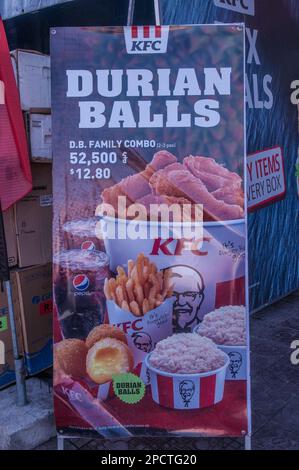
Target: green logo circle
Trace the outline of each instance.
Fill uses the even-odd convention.
[[[139,402],[143,398],[145,394],[145,384],[141,378],[136,375],[132,373],[125,373],[113,377],[113,387],[115,395],[122,401],[128,404],[135,404]]]

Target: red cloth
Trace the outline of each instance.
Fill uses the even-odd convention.
[[[25,129],[22,114],[18,90],[16,84],[7,41],[3,23],[0,17],[0,199],[3,210],[7,210],[10,206],[23,197],[32,189],[32,180]]]

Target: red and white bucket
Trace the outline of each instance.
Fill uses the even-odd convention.
[[[144,360],[150,374],[152,399],[161,406],[174,409],[199,409],[212,406],[222,401],[224,393],[226,371],[229,364],[229,358],[226,354],[226,362],[222,367],[216,370],[208,372],[195,374],[175,374],[156,369],[150,363],[150,358],[151,354]]]
[[[237,220],[222,222],[211,222],[197,223],[196,227],[202,234],[196,241],[185,238],[178,238],[180,231],[190,226],[190,224],[167,223],[141,221],[135,222],[122,219],[103,217],[101,221],[102,234],[117,233],[119,237],[108,236],[104,238],[106,252],[109,257],[109,266],[111,271],[115,272],[118,266],[127,266],[128,259],[135,260],[140,253],[144,253],[159,269],[172,268],[174,275],[174,291],[178,293],[180,297],[172,297],[174,318],[178,324],[177,330],[191,331],[202,319],[206,313],[210,312],[222,305],[243,305],[245,301],[245,252],[246,229],[244,220]],[[125,236],[135,226],[138,234],[138,227],[144,231],[147,237],[133,240]],[[195,297],[195,302],[189,302],[188,297],[183,294],[192,292]],[[153,228],[158,230],[158,237],[151,238]],[[188,309],[193,309],[192,315],[188,315]],[[170,232],[167,236],[163,233],[166,229]],[[186,309],[186,315],[181,311]],[[120,238],[121,233],[125,238]]]
[[[217,348],[224,352],[228,356],[230,360],[226,373],[226,380],[247,380],[247,349],[246,345],[241,346],[239,345],[226,345],[216,344]],[[192,331],[195,333],[200,334],[201,325],[199,325]]]
[[[228,366],[226,374],[226,380],[247,380],[247,346],[239,346],[217,345],[217,347],[229,356],[230,360],[229,366]]]

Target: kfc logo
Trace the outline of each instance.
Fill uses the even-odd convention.
[[[142,332],[137,332],[139,333],[134,333],[132,336],[133,342],[136,348],[143,352],[148,353],[152,351],[153,345],[152,339],[150,335],[148,333]]]
[[[255,12],[255,7],[254,0],[214,0],[214,2],[215,6],[226,9],[230,10],[243,14],[254,16]]]
[[[204,242],[209,243],[212,239],[208,237],[204,237],[196,240],[183,239],[175,240],[172,238],[166,239],[168,240],[163,240],[160,238],[155,239],[154,241],[152,250],[150,254],[153,256],[157,256],[161,254],[168,256],[180,256],[183,252],[190,251],[193,255],[200,256],[207,256],[209,252],[202,248]]]
[[[167,52],[167,47],[169,31],[169,26],[132,26],[130,27],[124,27],[124,32],[126,45],[126,49],[128,54],[142,54],[165,53]]]
[[[189,380],[185,380],[179,383],[179,392],[184,403],[185,408],[188,408],[191,400],[194,395],[195,391],[195,385],[193,381]]]
[[[228,354],[230,358],[229,370],[233,379],[236,379],[239,372],[241,368],[242,364],[242,357],[240,353],[232,351]]]
[[[119,323],[115,325],[116,327],[120,328],[127,334],[130,330],[137,331],[137,332],[142,330],[143,326],[142,325],[142,320],[140,319],[138,319],[134,321],[133,322],[129,321],[123,323]]]

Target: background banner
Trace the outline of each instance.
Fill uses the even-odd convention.
[[[291,95],[294,91],[291,87],[292,82],[298,80],[299,74],[298,45],[299,37],[299,5],[297,1],[289,0],[187,0],[161,0],[164,24],[221,23],[246,22],[246,79],[247,123],[247,150],[248,154],[247,171],[248,186],[247,191],[248,207],[250,212],[248,221],[249,251],[249,260],[250,310],[256,310],[285,296],[299,287],[299,248],[297,243],[299,230],[298,191],[298,116],[296,104],[291,102]],[[223,142],[215,142],[215,146],[221,148]],[[231,146],[235,145],[232,133]]]
[[[59,28],[51,31],[53,129],[54,215],[53,249],[55,409],[57,428],[68,435],[74,432],[82,435],[98,433],[105,437],[140,435],[242,436],[250,430],[248,385],[249,362],[247,287],[246,208],[244,204],[245,117],[244,74],[244,30],[242,25],[208,26],[147,26],[91,28]]]

